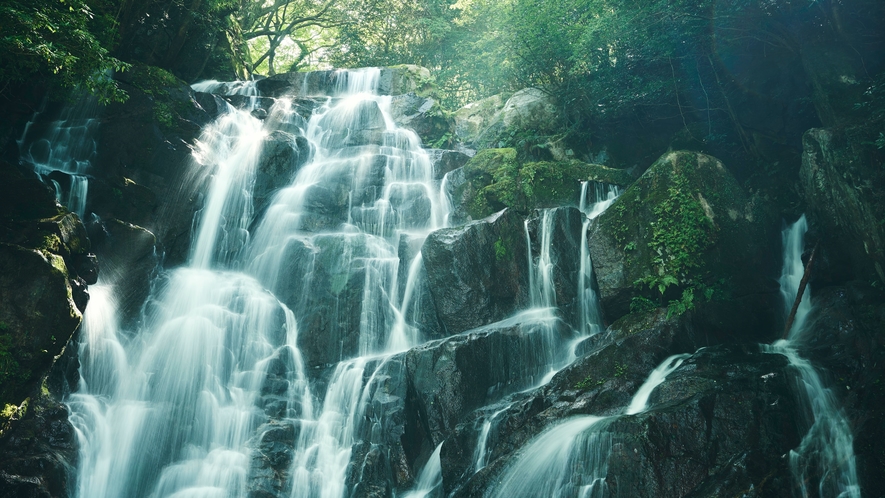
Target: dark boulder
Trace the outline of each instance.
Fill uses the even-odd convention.
[[[471,157],[461,151],[437,149],[427,149],[427,152],[430,157],[434,170],[434,177],[441,180],[447,174],[465,165]]]
[[[462,227],[442,229],[430,234],[424,243],[422,253],[429,283],[438,316],[449,334],[453,334],[500,320],[512,314],[527,301],[527,278],[524,269],[527,263],[524,238],[524,225],[521,217],[511,210],[506,210],[487,218]]]
[[[255,211],[260,213],[268,203],[273,192],[290,184],[295,175],[311,156],[311,146],[305,137],[281,131],[274,131],[265,137],[256,168],[255,180],[252,194]]]

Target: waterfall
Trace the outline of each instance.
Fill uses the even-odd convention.
[[[600,498],[606,495],[607,460],[612,447],[612,436],[605,429],[620,416],[638,414],[648,410],[647,400],[655,388],[664,382],[669,374],[676,370],[688,354],[670,356],[653,370],[634,396],[622,415],[603,417],[590,415],[571,418],[554,425],[535,438],[519,451],[517,458],[508,467],[500,479],[500,485],[488,495],[493,498],[521,496],[578,496],[582,498]]]
[[[802,497],[819,496],[833,496],[841,498],[857,498],[861,496],[857,473],[851,428],[832,391],[825,387],[819,374],[810,361],[800,356],[799,351],[807,325],[807,320],[812,308],[810,287],[806,287],[787,340],[776,341],[768,350],[786,356],[791,366],[798,375],[796,391],[803,409],[803,420],[808,429],[798,448],[790,452],[790,467],[795,482]],[[788,315],[796,298],[804,270],[801,257],[804,250],[804,236],[808,228],[805,215],[783,231],[783,268],[780,284],[784,307],[784,318]]]
[[[614,185],[603,184],[596,182],[582,182],[579,204],[579,209],[584,215],[581,232],[580,243],[580,267],[578,287],[578,296],[580,308],[580,323],[582,335],[593,335],[600,332],[603,328],[603,324],[598,297],[593,289],[594,280],[592,262],[587,241],[588,232],[591,222],[608,208],[620,194],[620,188]]]
[[[17,141],[22,161],[33,165],[35,172],[51,183],[55,189],[57,200],[83,220],[85,213],[89,183],[88,179],[96,153],[96,136],[99,124],[97,117],[99,105],[95,97],[83,96],[75,104],[64,107],[58,119],[48,123],[41,122],[41,113],[36,113],[30,122],[26,124],[22,135]]]
[[[440,454],[442,447],[442,442],[436,448],[421,472],[415,489],[404,496],[404,498],[424,498],[430,495],[440,487],[442,482]]]
[[[164,272],[156,283],[139,330],[121,330],[114,313],[113,289],[100,285],[86,315],[80,352],[82,383],[68,401],[80,444],[77,495],[82,498],[97,496],[247,496],[253,447],[272,427],[298,427],[286,483],[290,497],[345,497],[345,480],[355,436],[359,433],[377,374],[391,355],[420,343],[421,335],[414,323],[423,264],[420,252],[401,253],[401,247],[418,247],[432,230],[444,227],[451,208],[415,133],[397,127],[390,117],[390,98],[376,95],[380,70],[339,71],[338,85],[305,123],[293,113],[290,99],[278,99],[264,122],[230,106],[201,133],[193,157],[198,168],[211,174],[211,184],[194,222],[194,240],[186,267]],[[313,271],[320,266],[330,273],[333,293],[349,289],[350,278],[360,281],[359,312],[351,328],[342,323],[332,324],[331,334],[357,334],[351,349],[342,340],[332,352],[336,364],[324,393],[311,392],[298,340],[298,323],[307,315]],[[251,195],[265,138],[278,127],[296,128],[312,144],[313,156],[275,196],[257,221]],[[258,102],[254,85],[207,82],[194,86],[201,91],[252,96],[252,107]],[[293,282],[305,282],[300,292],[292,292]],[[303,250],[304,258],[292,258],[292,250]],[[408,269],[404,280],[398,275],[401,266]],[[353,305],[342,300],[335,308]]]

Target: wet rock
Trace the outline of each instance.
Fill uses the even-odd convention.
[[[59,255],[0,242],[0,348],[3,365],[0,383],[0,401],[3,405],[10,404],[19,405],[40,380],[48,372],[54,357],[60,354],[81,321],[82,315],[75,303],[67,269],[63,258]]]
[[[295,425],[292,421],[267,423],[257,429],[258,436],[251,457],[251,466],[249,478],[249,496],[254,498],[273,497],[281,496],[286,490],[286,485],[293,456],[293,443],[298,439],[298,432]]]
[[[544,222],[549,224],[550,247],[549,252],[552,266],[550,270],[551,286],[555,299],[553,304],[564,321],[574,328],[579,329],[580,304],[578,300],[578,283],[580,278],[581,232],[584,216],[578,209],[569,207],[535,211],[528,220],[527,225],[532,243],[531,250],[533,265],[537,266],[542,252]]]
[[[790,385],[794,381],[784,356],[724,347],[715,347],[698,352],[690,358],[655,391],[649,401],[654,408],[645,413],[619,419],[607,429],[613,433],[611,453],[608,458],[608,484],[611,492],[637,496],[685,496],[691,493],[733,495],[751,492],[750,496],[788,496],[793,485],[786,456],[800,441],[795,414],[798,408]]]
[[[372,270],[367,267],[367,259],[373,256],[372,238],[361,234],[319,234],[310,238],[291,238],[284,251],[284,265],[280,272],[288,278],[281,279],[273,293],[299,317],[299,347],[308,366],[312,367],[332,364],[345,357],[355,356],[359,350],[360,318],[362,313],[365,279]]]
[[[158,262],[156,251],[157,240],[153,233],[144,228],[116,219],[112,219],[105,222],[96,221],[91,228],[92,238],[95,242],[96,250],[100,255],[99,264],[104,283],[114,285],[119,317],[125,326],[131,325],[140,317],[141,307],[150,293],[151,276],[156,269]]]
[[[809,208],[809,218],[821,243],[821,266],[815,265],[815,278],[826,283],[839,283],[856,278],[876,277],[880,283],[885,283],[885,230],[881,222],[885,213],[885,204],[879,195],[885,183],[885,174],[880,165],[885,154],[874,146],[875,133],[872,128],[856,127],[841,129],[811,129],[803,137],[802,166],[799,173],[804,196]]]
[[[307,139],[299,135],[295,135],[282,131],[274,131],[264,138],[261,154],[257,162],[254,187],[252,192],[255,211],[260,213],[268,203],[273,192],[290,184],[296,173],[307,161],[311,155],[311,148]]]
[[[324,115],[319,121],[317,126],[325,131],[321,140],[324,147],[333,148],[370,145],[375,144],[380,145],[386,128],[383,113],[374,100],[361,100],[354,106],[339,106]]]
[[[811,361],[821,375],[824,383],[836,397],[852,428],[859,481],[864,495],[879,496],[885,494],[885,476],[881,471],[885,466],[885,457],[881,450],[881,442],[885,434],[885,427],[877,422],[885,417],[885,392],[881,379],[885,370],[885,340],[881,333],[881,325],[885,320],[885,298],[882,291],[863,282],[855,281],[843,286],[833,286],[814,291],[814,307],[801,337],[800,354]]]
[[[515,212],[508,210],[465,226],[439,230],[430,234],[424,244],[422,253],[429,283],[438,315],[448,333],[453,334],[500,320],[515,312],[521,303],[525,303],[527,294],[527,278],[522,269],[526,264],[523,221]]]
[[[564,358],[571,332],[564,324],[552,318],[535,321],[524,317],[521,323],[507,321],[481,328],[438,342],[415,348],[408,353],[406,358],[410,385],[420,410],[423,426],[433,441],[441,441],[455,428],[465,415],[480,407],[500,399],[506,395],[537,384],[557,360],[557,356]]]
[[[0,497],[33,498],[74,496],[76,491],[77,439],[73,426],[69,423],[67,408],[61,403],[45,395],[38,395],[28,399],[16,415],[11,428],[3,420],[0,438]]]
[[[754,198],[748,198],[724,165],[714,158],[696,152],[672,152],[664,155],[601,215],[590,229],[588,240],[603,309],[610,321],[637,309],[667,305],[677,313],[693,307],[698,308],[694,316],[707,332],[724,340],[770,340],[780,322],[778,288],[775,281],[779,268],[775,257],[779,247],[775,224]]]
[[[420,468],[410,466],[416,459],[429,454],[427,447],[432,451],[431,442],[415,424],[415,419],[417,408],[411,400],[404,355],[396,355],[381,362],[368,365],[365,371],[366,376],[368,401],[364,414],[364,420],[359,427],[358,442],[354,445],[346,483],[354,492],[355,496],[390,496],[393,489],[404,491],[412,486]]]
[[[436,149],[426,149],[429,155],[434,169],[434,177],[441,180],[446,174],[464,166],[471,157],[460,151]]]
[[[801,439],[795,420],[796,400],[790,387],[794,379],[783,355],[761,353],[756,345],[743,348],[716,346],[699,351],[689,358],[652,393],[647,411],[632,415],[619,415],[656,363],[640,356],[639,362],[611,372],[611,377],[600,382],[617,390],[617,395],[581,402],[585,395],[578,395],[577,401],[562,401],[574,396],[552,385],[545,388],[546,397],[534,396],[515,402],[504,416],[496,439],[491,440],[491,463],[480,472],[472,475],[462,488],[453,490],[455,496],[476,496],[499,487],[507,468],[522,455],[515,450],[525,447],[546,429],[573,418],[578,413],[615,416],[595,426],[600,446],[585,458],[577,458],[566,485],[581,486],[600,476],[604,479],[605,495],[652,496],[706,496],[710,494],[740,494],[752,490],[751,496],[789,496],[792,483],[787,460],[783,458]],[[601,358],[630,347],[600,350]],[[562,393],[558,400],[550,396],[556,392]],[[444,480],[447,490],[454,488]]]
[[[142,68],[118,75],[119,85],[130,95],[126,103],[110,103],[103,111],[97,139],[98,147],[92,173],[98,184],[106,184],[105,194],[95,198],[91,194],[86,211],[96,211],[102,219],[118,219],[149,229],[163,243],[167,266],[173,266],[184,261],[190,248],[193,217],[199,207],[208,178],[206,172],[193,162],[192,148],[203,126],[215,117],[213,111],[202,106],[189,86],[173,78],[164,80],[149,92],[144,89],[147,80],[142,73],[147,69]],[[204,96],[199,100],[209,107]]]
[[[94,253],[88,253],[84,254],[78,254],[73,259],[75,271],[83,280],[87,285],[91,285],[97,283],[99,272],[99,265],[97,257]]]

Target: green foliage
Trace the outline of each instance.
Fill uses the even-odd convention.
[[[509,253],[507,249],[506,245],[503,240],[499,238],[499,239],[495,241],[494,246],[496,261],[500,262],[505,261],[508,257]]]
[[[657,304],[649,299],[642,296],[635,296],[631,299],[630,310],[631,313],[640,313],[650,311],[655,309],[658,307]]]
[[[96,3],[83,0],[4,0],[0,5],[0,16],[3,20],[3,27],[0,31],[0,80],[20,84],[28,82],[32,78],[47,78],[53,85],[56,92],[64,88],[80,87],[96,95],[103,102],[125,100],[125,94],[105,73],[127,67],[124,63],[109,55],[109,47],[114,30],[113,21],[105,16],[96,16],[91,6]]]
[[[595,381],[591,375],[589,375],[583,379],[575,384],[574,387],[577,390],[583,391],[599,386],[603,385],[606,381],[604,379],[596,380]]]

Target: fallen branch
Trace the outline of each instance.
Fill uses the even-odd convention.
[[[816,243],[811,253],[808,261],[805,267],[805,270],[797,292],[797,295],[787,320],[783,335],[783,339],[786,340],[795,319],[796,314],[801,301],[809,279],[811,270],[819,243]]]

